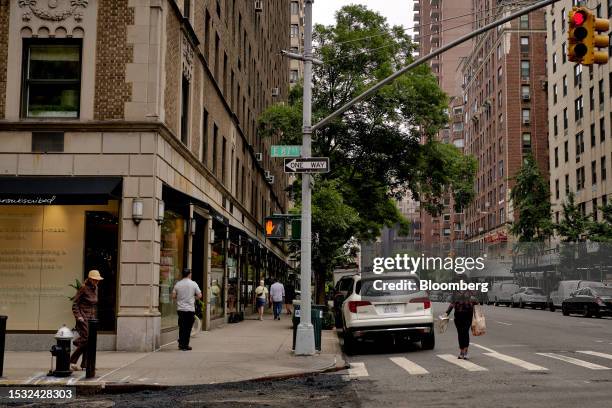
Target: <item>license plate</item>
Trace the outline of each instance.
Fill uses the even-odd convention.
[[[399,313],[399,306],[395,305],[385,305],[383,309],[383,313],[387,314],[394,313]]]

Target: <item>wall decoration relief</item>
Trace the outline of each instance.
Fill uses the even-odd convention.
[[[23,13],[22,17],[23,21],[30,21],[34,15],[41,20],[55,22],[60,22],[73,17],[76,22],[81,22],[83,18],[83,10],[88,6],[89,0],[18,0],[19,7],[23,9]]]

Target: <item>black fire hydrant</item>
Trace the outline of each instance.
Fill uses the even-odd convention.
[[[70,369],[70,361],[71,341],[73,337],[72,331],[64,324],[56,333],[55,337],[57,344],[52,346],[50,352],[56,359],[56,366],[54,371],[52,364],[51,369],[48,374],[49,376],[64,377],[69,377],[72,373]]]

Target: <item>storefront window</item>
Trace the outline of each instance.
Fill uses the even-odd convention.
[[[214,239],[212,245],[210,283],[210,303],[211,311],[210,315],[211,319],[223,318],[224,314],[224,281],[225,261],[226,227],[222,224],[213,221]]]
[[[0,314],[9,316],[7,330],[44,331],[54,331],[63,324],[71,325],[74,321],[71,309],[71,298],[75,293],[75,289],[69,285],[80,285],[89,267],[99,269],[105,279],[99,288],[99,297],[109,298],[110,302],[102,302],[98,310],[98,316],[104,323],[101,330],[113,330],[115,318],[114,306],[116,291],[118,201],[109,201],[109,205],[0,206]],[[101,243],[91,238],[95,231],[104,229],[108,242]]]
[[[161,317],[161,325],[162,329],[174,327],[178,325],[178,319],[176,311],[176,305],[172,300],[171,293],[175,283],[182,278],[182,270],[184,266],[185,230],[186,223],[184,218],[179,214],[168,209],[164,214],[164,221],[161,228],[160,280],[160,296],[159,300]]]

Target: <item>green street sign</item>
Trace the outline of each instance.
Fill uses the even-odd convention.
[[[278,157],[282,158],[287,157],[301,157],[301,145],[271,145],[271,157]]]

